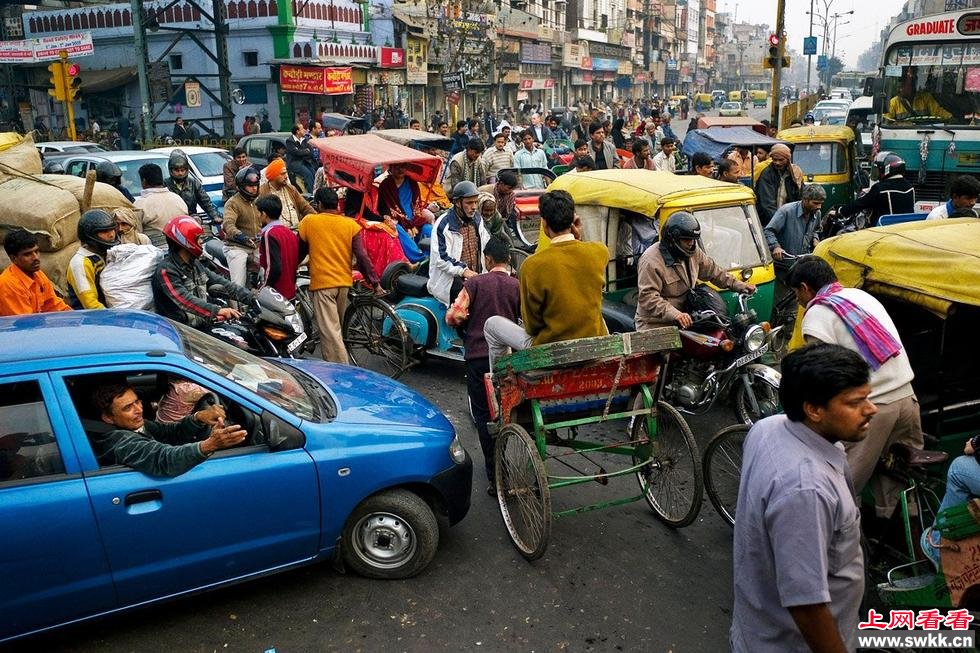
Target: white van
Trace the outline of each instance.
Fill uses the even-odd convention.
[[[876,124],[877,118],[876,114],[872,111],[872,96],[860,96],[851,103],[848,109],[846,122],[848,122],[852,116],[857,116],[860,123],[860,127],[862,143],[867,152],[869,151],[872,143],[872,127]]]
[[[835,87],[830,89],[829,98],[834,99],[840,98],[849,101],[853,100],[850,89],[843,87]]]

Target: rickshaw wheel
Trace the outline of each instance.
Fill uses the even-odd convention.
[[[511,424],[502,428],[496,437],[495,452],[495,484],[501,515],[513,543],[523,557],[530,561],[538,559],[544,554],[549,542],[551,522],[551,501],[546,468],[538,452],[534,439],[519,425]]]
[[[751,383],[751,389],[755,396],[759,411],[754,411],[748,395],[748,391],[743,383],[738,383],[735,392],[735,416],[742,424],[749,425],[763,418],[776,414],[779,409],[779,399],[777,389],[758,379],[753,379]]]
[[[729,526],[734,526],[736,508],[743,454],[743,444],[750,426],[743,424],[737,424],[718,431],[709,442],[704,451],[702,462],[705,488],[710,502],[716,511]]]
[[[538,241],[541,222],[541,218],[537,215],[532,217],[522,217],[516,221],[516,226],[519,238],[525,246],[532,246],[536,245]]]
[[[513,246],[509,251],[511,260],[510,265],[515,275],[519,277],[520,269],[523,263],[530,255],[524,250]]]
[[[396,379],[407,370],[410,364],[412,349],[412,341],[403,321],[387,303],[375,298],[353,300],[344,314],[342,329],[342,337],[350,358],[354,365],[385,374]]]
[[[702,501],[703,483],[697,445],[689,426],[679,412],[661,400],[657,405],[656,424],[657,432],[651,436],[647,431],[647,420],[640,416],[634,418],[631,437],[634,442],[635,451],[633,457],[634,464],[648,462],[635,473],[647,503],[661,521],[674,528],[686,526],[693,522],[699,513]]]

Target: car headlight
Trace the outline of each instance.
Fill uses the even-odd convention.
[[[466,453],[465,449],[457,436],[454,437],[449,446],[449,455],[456,464],[461,464],[465,462],[466,458]]]
[[[747,352],[750,353],[754,352],[761,348],[765,342],[766,336],[766,332],[761,326],[756,324],[748,328],[743,339],[744,347]]]

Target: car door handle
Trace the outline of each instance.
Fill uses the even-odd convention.
[[[157,489],[136,492],[126,495],[124,503],[126,507],[136,504],[162,500],[162,492]]]

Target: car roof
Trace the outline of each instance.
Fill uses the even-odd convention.
[[[127,151],[117,151],[77,153],[68,153],[66,158],[96,160],[125,161],[144,159],[157,159],[161,157],[161,153],[139,150],[131,150]]]
[[[169,155],[173,150],[180,149],[186,154],[190,155],[213,152],[217,152],[228,153],[228,150],[222,148],[199,146],[171,146],[167,147],[152,148],[146,151],[167,154]]]
[[[274,138],[280,140],[286,139],[292,136],[291,132],[265,132],[267,133],[254,134],[242,137],[239,141],[239,143],[250,140],[268,138]]]
[[[94,146],[101,147],[98,143],[87,141],[48,141],[44,142],[40,142],[36,143],[37,146],[58,147],[71,147]]]
[[[155,314],[140,311],[110,310],[67,311],[0,318],[0,364],[24,361],[35,361],[40,358],[59,358],[114,353],[131,353],[144,355],[152,351],[182,353],[181,339],[176,327],[167,320]]]

